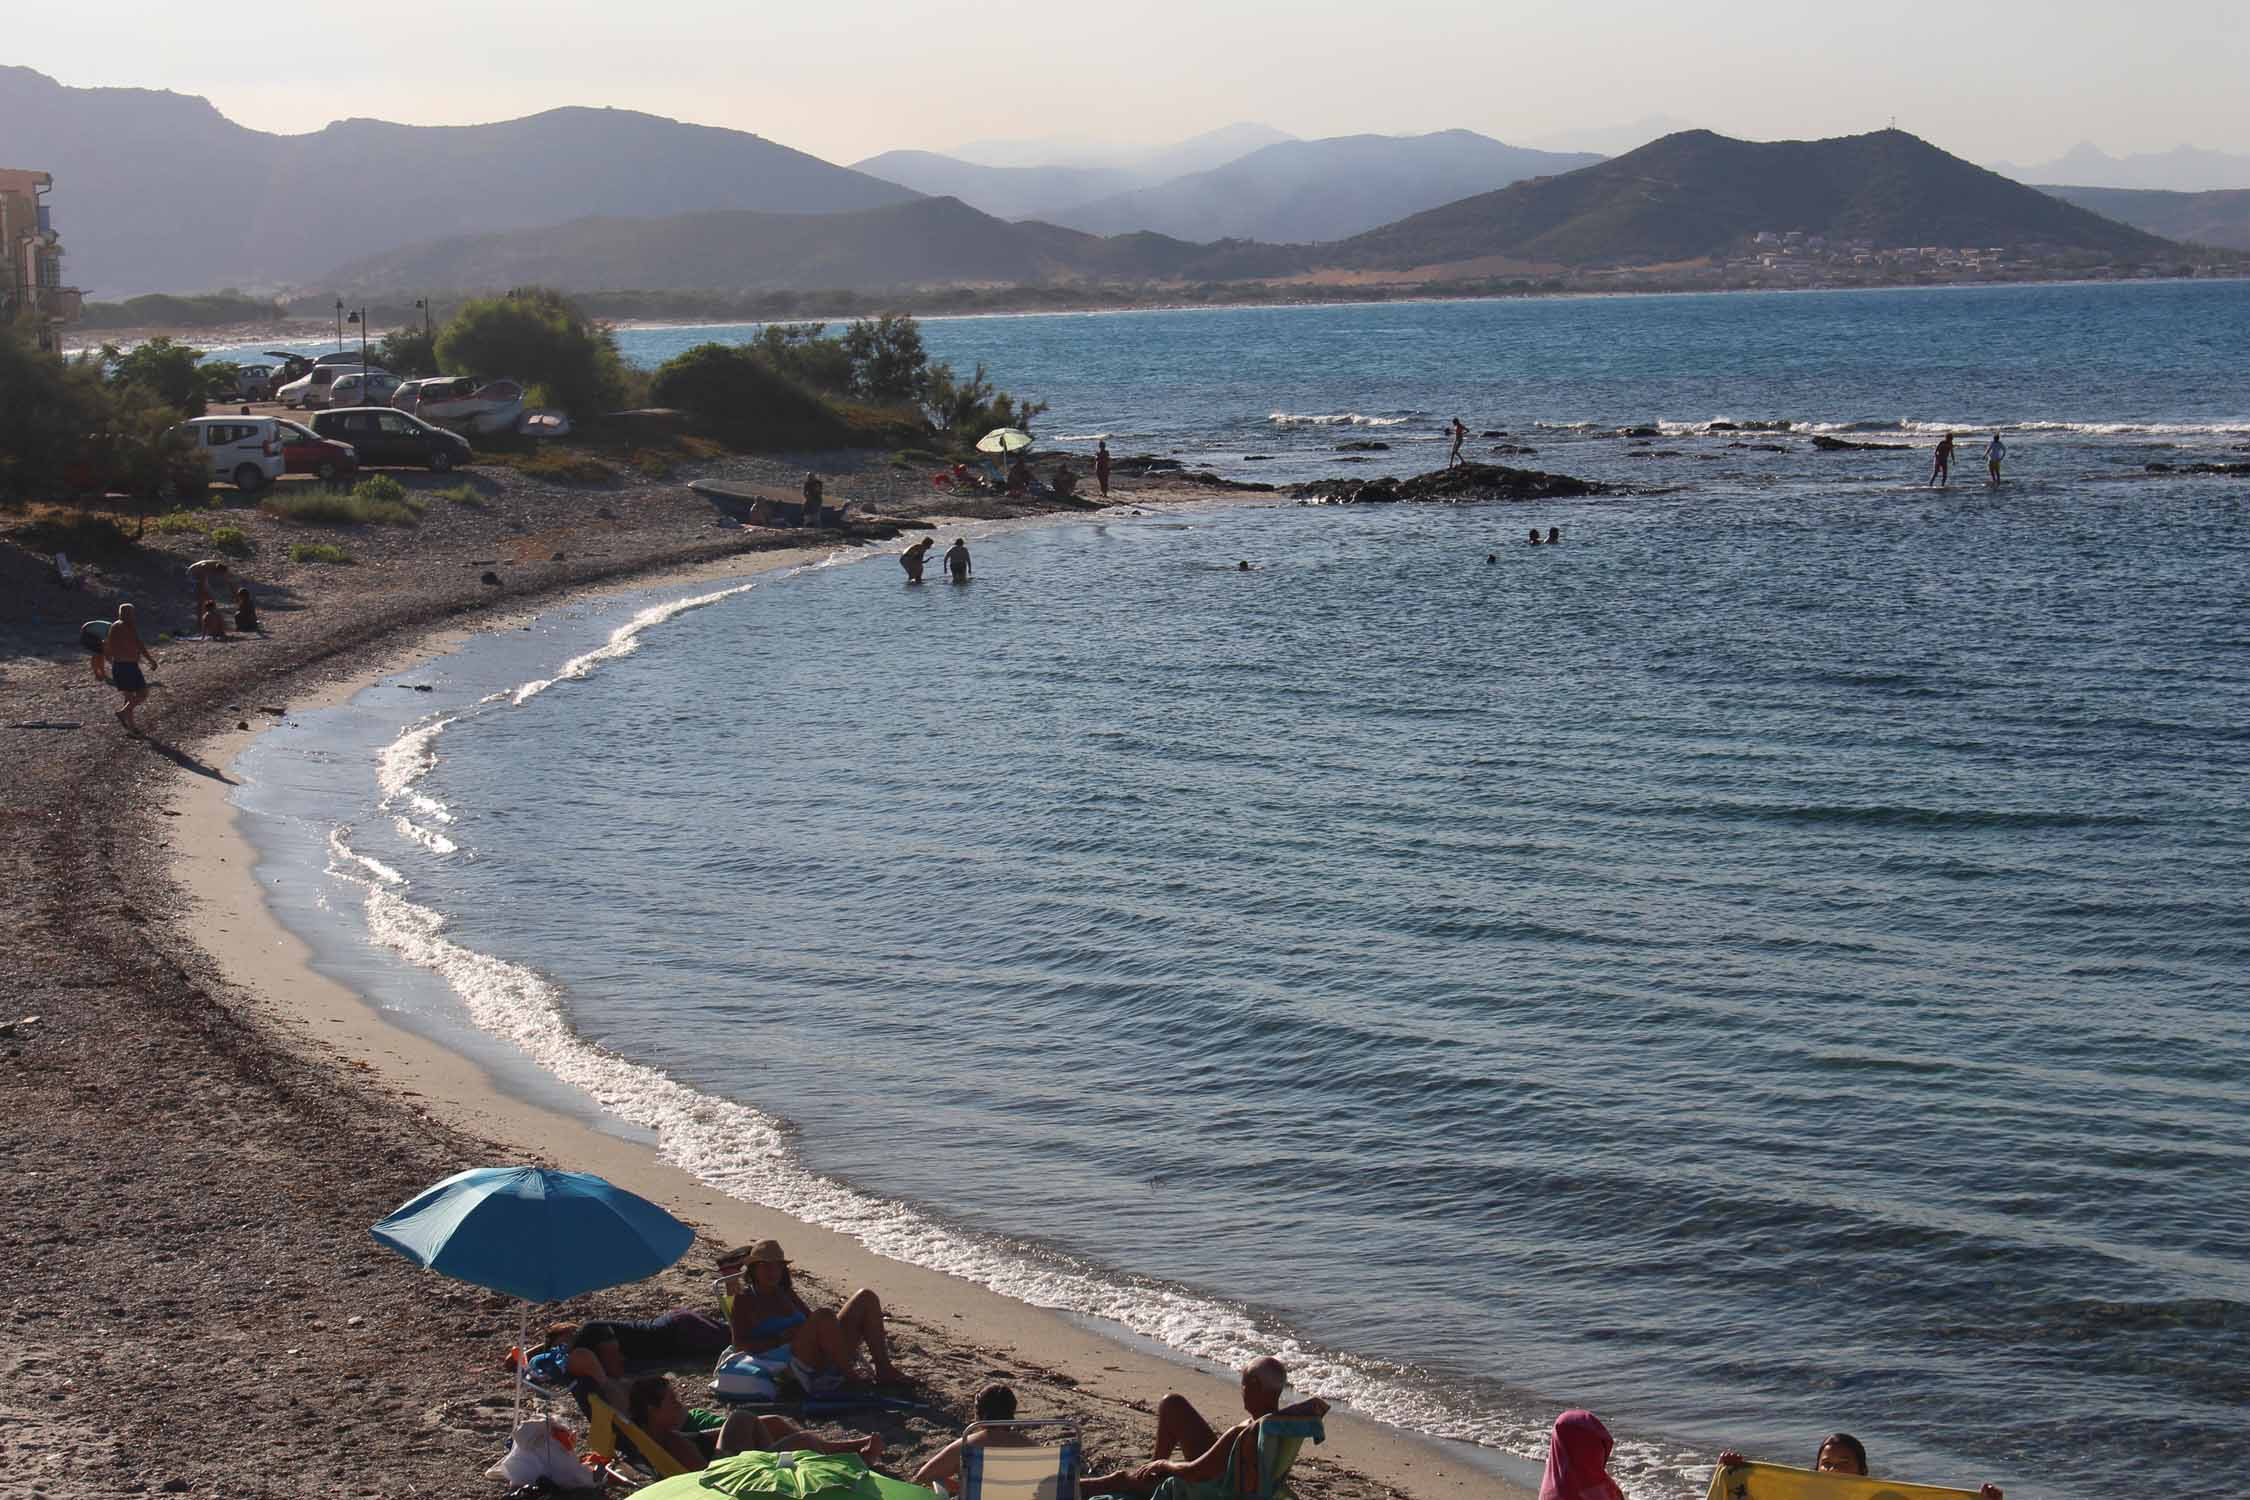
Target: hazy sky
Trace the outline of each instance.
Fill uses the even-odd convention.
[[[2134,6],[2062,0],[1899,0],[1874,6],[1665,4],[1654,0],[1135,0],[1126,4],[985,5],[948,0],[636,0],[632,4],[469,0],[455,5],[318,3],[274,11],[94,1],[16,7],[0,55],[73,84],[156,87],[204,95],[234,120],[262,129],[299,133],[351,115],[415,123],[475,123],[565,104],[613,105],[748,130],[842,163],[903,145],[943,149],[980,137],[1064,135],[1122,142],[1169,141],[1233,121],[1258,120],[1302,136],[1469,127],[1510,141],[1667,113],[1754,138],[1838,135],[1898,124],[1971,160],[2046,161],[2085,138],[2119,154],[2191,144],[2250,153],[2250,7],[2241,0],[2143,0]]]

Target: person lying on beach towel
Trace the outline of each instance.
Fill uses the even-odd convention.
[[[708,1316],[683,1308],[649,1320],[595,1320],[580,1324],[560,1322],[547,1326],[545,1347],[568,1350],[566,1364],[568,1376],[616,1382],[624,1378],[628,1366],[710,1362],[728,1345],[726,1328]]]
[[[1241,1371],[1241,1391],[1246,1420],[1223,1432],[1216,1432],[1186,1397],[1176,1392],[1167,1394],[1157,1407],[1153,1462],[1083,1479],[1081,1494],[1149,1495],[1170,1478],[1192,1484],[1218,1479],[1231,1453],[1246,1471],[1238,1476],[1242,1493],[1255,1493],[1258,1487],[1256,1442],[1233,1442],[1267,1415],[1323,1419],[1330,1405],[1316,1397],[1283,1408],[1279,1401],[1287,1386],[1287,1371],[1282,1362],[1269,1356],[1253,1362]],[[1175,1449],[1183,1455],[1178,1461],[1170,1458]]]
[[[882,1456],[884,1445],[880,1434],[854,1439],[824,1439],[777,1414],[739,1411],[730,1415],[686,1406],[668,1378],[655,1375],[633,1382],[627,1394],[627,1413],[631,1420],[691,1471],[705,1468],[714,1458],[740,1452],[807,1450],[825,1454],[852,1453],[871,1463]]]
[[[777,1241],[769,1240],[721,1256],[722,1291],[729,1297],[729,1331],[734,1349],[760,1357],[787,1349],[790,1373],[806,1395],[826,1395],[852,1381],[856,1354],[864,1347],[872,1363],[877,1384],[910,1383],[891,1361],[884,1310],[877,1295],[870,1289],[857,1290],[836,1309],[811,1309],[794,1290],[789,1263]]]
[[[1817,1450],[1813,1467],[1816,1472],[1868,1476],[1870,1472],[1867,1454],[1863,1443],[1849,1432],[1837,1432],[1824,1439]],[[1720,1453],[1718,1464],[1721,1469],[1740,1466],[1749,1461],[1741,1454],[1732,1450]],[[1978,1492],[1980,1500],[2005,1500],[2000,1487],[1986,1482]]]

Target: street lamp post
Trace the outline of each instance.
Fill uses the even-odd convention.
[[[341,353],[344,347],[343,330],[344,306],[343,298],[337,297],[335,304],[336,330],[336,342],[337,352]]]
[[[425,340],[429,340],[432,336],[430,303],[426,297],[416,300],[415,306],[424,312],[425,330]]]

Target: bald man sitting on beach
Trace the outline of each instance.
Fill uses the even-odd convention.
[[[1148,1495],[1172,1477],[1191,1483],[1219,1479],[1232,1452],[1239,1470],[1236,1478],[1244,1494],[1257,1490],[1257,1446],[1233,1441],[1267,1415],[1321,1419],[1329,1410],[1328,1403],[1315,1397],[1283,1408],[1278,1404],[1287,1384],[1287,1368],[1271,1356],[1255,1361],[1241,1371],[1242,1403],[1248,1419],[1218,1434],[1185,1397],[1175,1392],[1166,1395],[1158,1406],[1153,1462],[1082,1480],[1082,1495]],[[1175,1449],[1183,1455],[1178,1461],[1170,1458]]]

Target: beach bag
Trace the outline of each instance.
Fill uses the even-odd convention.
[[[505,1480],[512,1486],[528,1486],[544,1479],[559,1489],[584,1491],[601,1488],[603,1477],[584,1466],[548,1419],[541,1418],[522,1421],[515,1429],[508,1452],[487,1472],[487,1477]]]
[[[555,1387],[567,1386],[572,1382],[568,1367],[569,1349],[555,1345],[531,1355],[526,1365],[527,1378],[535,1383]]]
[[[786,1350],[778,1363],[762,1362],[758,1356],[732,1350],[720,1359],[714,1372],[713,1393],[715,1399],[724,1404],[772,1403],[780,1399],[779,1379],[787,1371]]]

